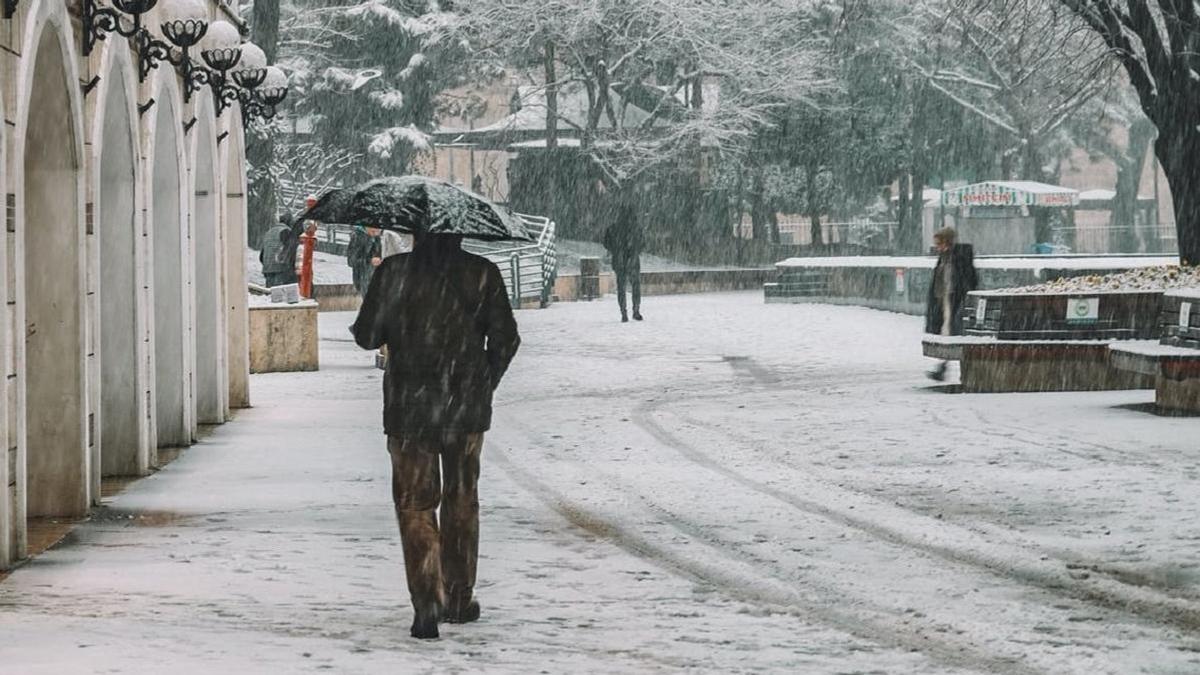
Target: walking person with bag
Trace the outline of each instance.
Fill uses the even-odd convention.
[[[479,541],[478,479],[484,434],[491,426],[493,394],[521,343],[502,276],[494,263],[461,250],[462,235],[433,235],[415,233],[413,251],[385,258],[375,271],[352,331],[359,347],[374,350],[386,345],[389,353],[384,380],[384,424],[393,471],[393,498],[401,535],[408,585],[415,614],[410,634],[418,639],[437,638],[439,621],[465,623],[479,619],[481,607],[474,597]]]
[[[978,274],[974,264],[974,251],[971,245],[958,243],[955,229],[947,227],[934,234],[934,246],[939,255],[933,274],[928,295],[926,315],[926,333],[945,336],[962,335],[964,330],[961,314],[961,310],[968,294],[978,288]],[[940,361],[927,374],[929,378],[940,382],[946,378],[947,362]]]

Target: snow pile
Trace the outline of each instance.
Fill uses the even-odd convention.
[[[385,159],[390,158],[397,144],[402,142],[418,153],[429,152],[432,148],[431,137],[411,123],[407,126],[387,128],[373,137],[368,149],[373,154]]]
[[[1089,275],[1066,278],[1059,278],[1045,283],[1016,288],[1003,289],[1005,293],[1062,293],[1112,291],[1162,291],[1187,288],[1200,288],[1200,267],[1183,267],[1176,265],[1146,267],[1104,275]]]

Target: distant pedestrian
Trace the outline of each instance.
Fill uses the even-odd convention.
[[[351,267],[354,287],[361,296],[365,297],[374,271],[383,261],[380,237],[381,229],[361,223],[355,226],[347,250],[347,264]]]
[[[968,294],[978,288],[978,276],[974,263],[973,246],[958,243],[955,229],[947,227],[934,234],[934,244],[939,256],[929,289],[926,313],[926,333],[947,336],[963,334],[964,330],[961,314],[961,310]],[[940,361],[928,374],[930,378],[939,381],[945,378],[947,362]]]
[[[438,637],[438,622],[466,623],[478,619],[481,610],[473,595],[477,570],[479,526],[478,482],[483,435],[491,426],[493,393],[521,344],[502,275],[494,263],[461,250],[462,235],[417,235],[412,252],[389,257],[377,269],[352,330],[358,345],[366,350],[388,346],[389,355],[384,380],[384,426],[393,468],[393,497],[400,530],[409,590],[415,612],[411,636],[425,639]]]
[[[616,277],[618,301],[622,322],[628,322],[629,316],[627,309],[626,290],[631,290],[633,319],[637,321],[643,320],[640,310],[641,302],[641,272],[640,257],[644,241],[635,201],[628,192],[619,197],[614,219],[604,233],[602,239],[603,244],[610,254],[614,273]]]
[[[278,224],[267,231],[262,237],[262,246],[259,257],[266,286],[271,287],[295,283],[294,271],[284,248],[290,240],[291,224],[291,218],[284,216],[279,219]]]

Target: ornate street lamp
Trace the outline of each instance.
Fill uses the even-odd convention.
[[[282,70],[274,66],[268,66],[262,83],[253,91],[247,90],[243,92],[242,101],[243,121],[246,126],[254,119],[262,118],[270,121],[276,114],[276,107],[286,99],[288,93],[287,76]]]
[[[212,24],[202,45],[201,56],[210,69],[208,77],[208,82],[214,94],[217,116],[221,115],[227,107],[239,98],[239,89],[228,82],[229,72],[240,64],[244,48],[241,42],[241,34],[233,24],[225,21],[217,21]],[[265,67],[265,54],[260,62],[255,62],[250,65]],[[254,46],[257,52],[251,57],[256,60],[261,50]]]
[[[202,40],[209,28],[207,20],[208,12],[203,0],[164,0],[163,8],[164,16],[159,28],[162,36],[168,40],[169,44],[157,38],[148,30],[143,29],[136,40],[140,61],[139,76],[143,82],[152,68],[157,68],[160,62],[167,62],[177,67],[185,81],[185,100],[190,100],[190,96],[207,80],[197,83],[193,82],[200,76],[190,57],[190,50]],[[178,54],[172,46],[178,49]]]
[[[137,37],[143,32],[142,15],[154,8],[159,0],[111,0],[112,7],[101,7],[98,0],[82,0],[82,22],[83,56],[89,56],[93,50],[96,42],[104,39],[108,33],[115,33],[128,38]],[[6,0],[6,14],[9,9],[15,10],[16,1]],[[130,23],[125,22],[126,16],[131,17]]]
[[[231,74],[234,81],[238,86],[245,90],[251,91],[258,88],[263,82],[267,75],[267,58],[263,50],[253,43],[249,42],[242,45],[241,60]]]

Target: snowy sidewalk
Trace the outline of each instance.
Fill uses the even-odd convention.
[[[646,324],[619,324],[613,302],[572,304],[518,314],[525,343],[501,392],[484,460],[479,624],[444,627],[441,641],[413,642],[379,417],[380,375],[348,339],[349,314],[322,314],[322,372],[253,377],[254,405],[153,477],[136,483],[64,542],[0,583],[0,667],[5,673],[140,672],[641,672],[685,669],[714,672],[941,672],[1184,673],[1200,671],[1199,526],[1200,420],[1158,419],[1139,410],[1154,393],[952,396],[931,389],[921,376],[920,319],[853,308],[763,304],[758,293],[648,298]]]

